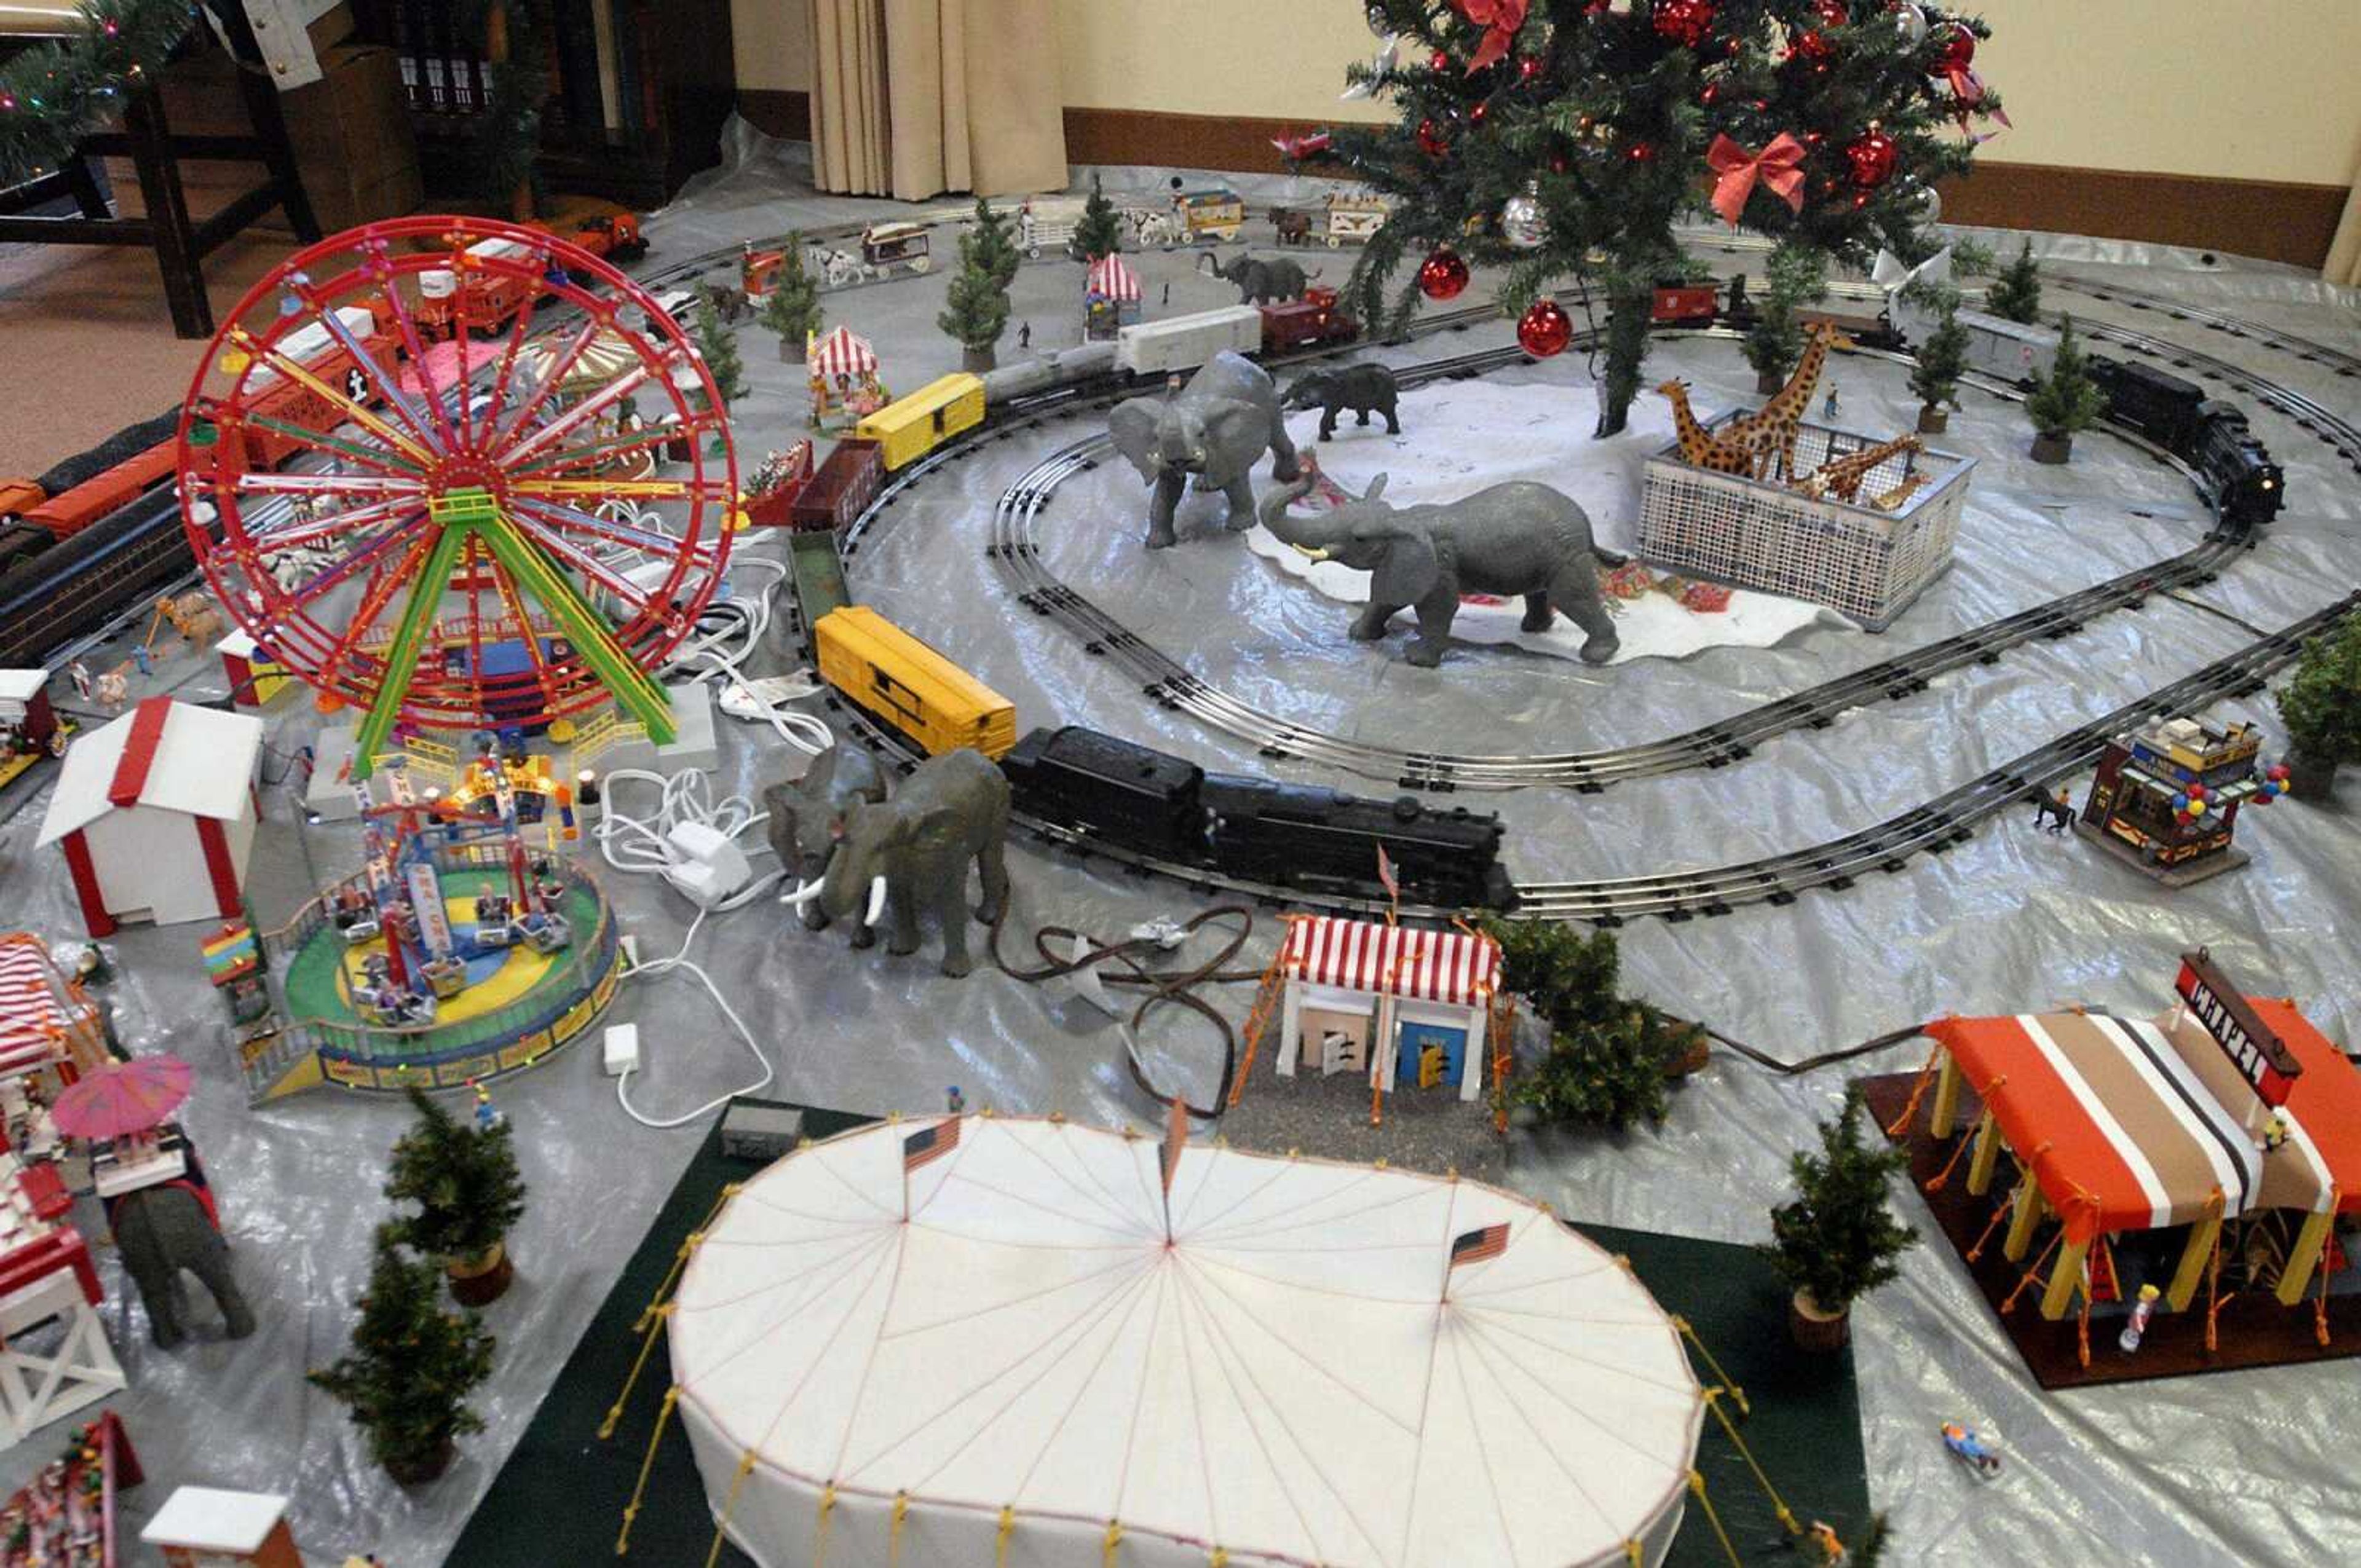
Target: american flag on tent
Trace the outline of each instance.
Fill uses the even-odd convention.
[[[1499,1256],[1506,1251],[1510,1233],[1510,1224],[1499,1223],[1462,1233],[1452,1242],[1449,1263],[1452,1267],[1477,1263]]]
[[[1118,255],[1111,254],[1092,263],[1086,276],[1086,291],[1100,298],[1121,303],[1138,303],[1142,299],[1142,287],[1137,272]]]
[[[22,1070],[57,1057],[67,1019],[60,1000],[60,978],[40,941],[26,934],[0,937],[0,1074]]]
[[[961,1117],[950,1117],[904,1138],[904,1170],[906,1175],[951,1152],[959,1144]]]
[[[872,345],[845,326],[840,324],[809,346],[807,357],[807,367],[812,373],[824,376],[847,375],[873,375],[880,365]]]

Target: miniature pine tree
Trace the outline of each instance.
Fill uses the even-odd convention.
[[[407,1091],[419,1120],[394,1146],[384,1193],[396,1203],[416,1203],[417,1211],[390,1222],[397,1241],[415,1251],[456,1264],[481,1259],[498,1246],[524,1212],[526,1190],[519,1172],[511,1126],[504,1119],[473,1126],[454,1116],[414,1084]]]
[[[1956,292],[1945,302],[1938,325],[1920,347],[1908,381],[1911,390],[1920,398],[1923,410],[1932,412],[1948,406],[1959,408],[1958,382],[1967,367],[1968,333],[1956,320]]]
[[[1909,1167],[1905,1149],[1863,1144],[1861,1135],[1866,1102],[1859,1087],[1850,1087],[1837,1119],[1818,1124],[1820,1152],[1798,1151],[1790,1159],[1795,1198],[1771,1210],[1773,1241],[1761,1249],[1775,1273],[1824,1312],[1844,1312],[1862,1295],[1896,1277],[1898,1255],[1917,1242],[1916,1232],[1897,1221],[1889,1205],[1888,1180]]]
[[[2085,359],[2074,337],[2070,318],[2061,314],[2059,319],[2059,341],[2049,375],[2037,377],[2026,405],[2027,415],[2042,436],[2065,439],[2093,425],[2105,409],[2105,395],[2088,373]]]
[[[737,349],[735,336],[722,322],[710,297],[700,297],[697,308],[694,331],[697,345],[726,408],[744,395],[747,389],[743,378],[743,367]]]
[[[1093,262],[1121,249],[1121,224],[1113,202],[1104,195],[1100,178],[1093,174],[1091,193],[1086,200],[1082,215],[1077,224],[1072,241],[1074,250],[1081,259]]]
[[[974,372],[992,369],[994,363],[994,345],[1005,329],[1011,311],[1005,280],[995,273],[990,242],[984,238],[980,225],[971,226],[959,241],[959,264],[950,282],[946,309],[937,317],[939,328],[963,345],[963,368]]]
[[[438,1272],[431,1264],[404,1256],[389,1224],[377,1232],[375,1258],[368,1288],[356,1302],[359,1314],[349,1351],[330,1367],[307,1374],[310,1381],[344,1404],[366,1436],[372,1458],[398,1481],[409,1484],[433,1479],[447,1465],[456,1438],[483,1430],[483,1420],[465,1403],[470,1392],[490,1376],[495,1341],[473,1312],[444,1310]]]
[[[1662,1122],[1668,1109],[1666,1063],[1688,1052],[1698,1037],[1697,1026],[1675,1021],[1649,1003],[1618,994],[1620,959],[1615,936],[1604,930],[1586,936],[1570,925],[1490,918],[1483,926],[1503,947],[1503,987],[1529,1002],[1551,1030],[1551,1049],[1509,1091],[1514,1102],[1532,1108],[1543,1122],[1605,1125],[1620,1132],[1637,1121]]]
[[[2028,238],[2024,244],[2017,258],[2000,271],[1988,289],[1986,306],[1995,315],[2024,324],[2037,323],[2041,316],[2041,284],[2038,267]]]
[[[974,220],[961,244],[973,240],[977,262],[993,277],[998,287],[1005,291],[1014,283],[1023,258],[1012,235],[1009,217],[993,207],[988,199],[980,195],[976,201]]]
[[[760,323],[778,336],[782,361],[800,361],[808,339],[818,332],[823,321],[818,284],[804,266],[801,236],[790,234],[783,248],[783,259],[772,276],[768,292],[764,295],[758,317]]]
[[[2361,761],[2361,620],[2346,620],[2337,631],[2306,641],[2290,682],[2277,694],[2276,706],[2285,727],[2290,751],[2301,769],[2330,771],[2345,762]]]
[[[1449,244],[1468,262],[1507,269],[1500,300],[1512,315],[1568,280],[1590,283],[1610,310],[1607,372],[1598,434],[1620,431],[1641,378],[1654,282],[1679,265],[1675,228],[1712,188],[1707,153],[1724,135],[1751,158],[1784,131],[1806,146],[1799,208],[1760,181],[1737,213],[1741,228],[1865,267],[1881,246],[1904,255],[1925,222],[1927,190],[1973,164],[1973,141],[1953,134],[1960,110],[1950,93],[1927,90],[1938,61],[1961,33],[1981,41],[1990,31],[1981,20],[1945,10],[1919,35],[1886,24],[1865,0],[1839,23],[1828,0],[1663,0],[1610,7],[1585,0],[1533,0],[1530,5],[1479,7],[1425,0],[1375,0],[1368,11],[1378,31],[1399,35],[1398,60],[1381,83],[1397,114],[1391,124],[1334,126],[1325,159],[1395,201],[1389,219],[1362,254],[1350,286],[1358,316],[1380,336],[1401,329],[1419,300],[1413,275],[1432,248]],[[1512,246],[1498,221],[1505,197],[1536,184],[1544,239],[1532,249]],[[1351,81],[1372,84],[1374,67],[1354,66]],[[1999,104],[1989,94],[1971,113],[1990,114]]]
[[[1784,378],[1801,358],[1804,334],[1796,314],[1801,306],[1826,297],[1825,258],[1799,247],[1784,243],[1773,250],[1767,263],[1765,283],[1758,297],[1757,318],[1746,335],[1743,351],[1749,363],[1764,378]]]

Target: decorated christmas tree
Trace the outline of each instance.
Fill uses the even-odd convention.
[[[2105,396],[2088,373],[2085,359],[2073,333],[2070,318],[2062,314],[2059,317],[2059,341],[2049,374],[2035,378],[2034,387],[2026,402],[2026,413],[2042,437],[2053,442],[2070,442],[2072,435],[2093,425],[2105,409]]]
[[[1943,305],[1938,323],[1921,345],[1907,382],[1912,391],[1921,399],[1920,430],[1932,433],[1941,430],[1948,422],[1945,407],[1959,408],[1958,389],[1960,378],[1965,369],[1969,335],[1956,319],[1957,295],[1953,292]]]
[[[780,358],[784,361],[801,362],[808,341],[823,323],[818,284],[804,266],[801,236],[791,234],[782,248],[782,260],[774,272],[758,313],[759,323],[778,336]]]
[[[1113,202],[1104,195],[1100,178],[1093,174],[1091,192],[1074,232],[1072,246],[1077,257],[1085,261],[1093,261],[1121,250],[1121,224]]]
[[[511,1127],[504,1118],[487,1115],[472,1125],[461,1121],[413,1084],[408,1092],[419,1122],[394,1145],[384,1194],[395,1202],[417,1205],[390,1223],[400,1244],[443,1261],[471,1306],[498,1298],[514,1274],[502,1241],[523,1213],[526,1190],[519,1173]]]
[[[733,333],[724,324],[710,296],[700,296],[696,310],[693,336],[726,408],[746,393],[744,372]]]
[[[2017,257],[1998,273],[1988,289],[1986,306],[1995,315],[2026,325],[2039,322],[2041,314],[2041,286],[2038,265],[2032,253],[2030,239],[2026,240]]]
[[[379,1227],[369,1284],[356,1304],[360,1313],[348,1352],[329,1368],[310,1372],[309,1380],[344,1404],[367,1437],[371,1455],[397,1481],[408,1485],[432,1480],[448,1466],[456,1438],[483,1430],[483,1421],[466,1403],[468,1395],[489,1376],[495,1343],[473,1312],[447,1312],[441,1305],[438,1271],[429,1263],[406,1258],[390,1225]]]
[[[949,283],[946,309],[938,316],[938,326],[963,346],[962,368],[977,373],[994,367],[994,345],[1005,331],[1010,314],[1007,284],[1016,273],[1016,251],[997,220],[987,222],[989,204],[978,198],[978,220],[959,239],[959,263]],[[1001,270],[1003,255],[1006,258],[1005,274]]]
[[[1374,29],[1393,38],[1372,66],[1353,68],[1356,85],[1392,95],[1396,124],[1334,127],[1322,157],[1393,198],[1392,214],[1357,264],[1351,287],[1366,320],[1404,323],[1420,291],[1444,300],[1466,286],[1467,261],[1504,266],[1503,299],[1530,353],[1554,354],[1571,341],[1573,324],[1550,292],[1572,282],[1609,312],[1600,435],[1620,430],[1640,380],[1654,281],[1681,269],[1675,224],[1703,211],[1806,253],[1868,267],[1881,246],[1910,257],[1926,252],[1916,233],[1930,218],[1934,181],[1969,169],[1975,143],[1961,128],[2000,109],[1970,66],[1986,27],[1980,19],[1900,0],[1378,0],[1367,7]],[[1415,275],[1388,291],[1407,260]]]

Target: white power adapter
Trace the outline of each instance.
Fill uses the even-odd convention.
[[[749,885],[752,875],[750,862],[730,835],[702,822],[686,821],[675,824],[665,838],[668,863],[664,871],[664,879],[702,909],[711,909]]]

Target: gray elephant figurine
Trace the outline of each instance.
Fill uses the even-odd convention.
[[[1383,415],[1389,434],[1400,434],[1397,412],[1399,388],[1393,373],[1382,365],[1355,364],[1311,370],[1290,386],[1281,403],[1287,412],[1323,407],[1318,440],[1324,442],[1333,439],[1339,413],[1349,410],[1356,414],[1356,426],[1367,427],[1372,412]]]
[[[1008,891],[1004,847],[1011,812],[1011,788],[1000,769],[976,751],[962,748],[930,758],[914,770],[884,803],[854,801],[847,808],[824,876],[796,890],[789,902],[818,902],[832,918],[851,916],[867,894],[867,921],[873,926],[882,911],[892,919],[888,951],[907,956],[918,948],[917,910],[922,902],[935,912],[942,929],[944,975],[962,977],[973,970],[966,936],[968,864],[972,860],[981,873],[983,900],[974,914],[986,923],[996,923],[1005,909]]]
[[[1497,485],[1452,502],[1396,508],[1380,500],[1388,477],[1379,473],[1360,497],[1316,517],[1290,517],[1287,508],[1310,489],[1310,478],[1272,490],[1262,499],[1259,518],[1269,532],[1313,560],[1331,560],[1372,574],[1368,604],[1349,630],[1356,641],[1379,641],[1397,611],[1414,607],[1419,632],[1405,654],[1411,664],[1432,667],[1442,660],[1463,593],[1524,597],[1523,630],[1544,631],[1559,609],[1587,634],[1578,654],[1585,663],[1602,663],[1613,656],[1620,641],[1599,592],[1592,526],[1585,510],[1571,499],[1543,485],[1523,481]]]
[[[256,1320],[235,1278],[227,1244],[191,1187],[180,1182],[164,1182],[134,1190],[106,1201],[109,1223],[126,1270],[138,1290],[148,1318],[153,1341],[159,1349],[173,1350],[188,1338],[181,1318],[181,1270],[194,1274],[211,1295],[224,1317],[227,1337],[239,1340],[255,1332]]]
[[[815,757],[800,779],[772,784],[762,792],[768,840],[788,875],[801,885],[823,877],[850,809],[854,803],[882,804],[889,796],[885,777],[867,751],[840,741]],[[820,930],[830,925],[830,916],[816,899],[803,904],[800,916],[807,929]],[[874,940],[873,931],[865,924],[856,927],[851,946],[864,948]]]
[[[1258,259],[1241,254],[1225,266],[1209,251],[1199,258],[1215,276],[1240,288],[1240,303],[1262,304],[1277,301],[1294,301],[1303,298],[1309,280],[1302,267],[1291,259]]]
[[[1236,532],[1251,527],[1256,520],[1250,470],[1266,450],[1273,455],[1272,477],[1283,482],[1296,478],[1301,471],[1271,377],[1258,366],[1232,351],[1216,355],[1176,391],[1177,376],[1162,396],[1136,397],[1117,406],[1109,416],[1109,437],[1153,488],[1146,547],[1156,550],[1174,544],[1173,512],[1186,487],[1222,490],[1230,504],[1225,526]]]

